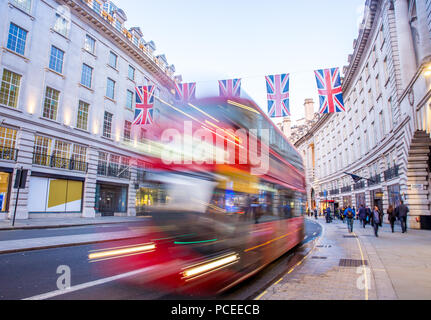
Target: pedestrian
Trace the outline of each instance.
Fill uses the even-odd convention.
[[[363,227],[364,228],[365,228],[366,220],[366,215],[367,217],[366,210],[363,204],[361,204],[358,215],[359,216],[359,220]]]
[[[331,211],[329,205],[326,210],[326,223],[330,223],[331,221]]]
[[[372,217],[372,213],[370,208],[367,205],[366,207],[366,224],[370,223],[371,224]]]
[[[374,230],[375,236],[378,237],[378,230],[380,223],[380,218],[381,216],[379,210],[377,206],[375,206],[372,215],[372,219]]]
[[[388,220],[391,226],[392,232],[393,234],[394,232],[394,224],[396,220],[396,216],[395,211],[392,205],[389,205],[388,210],[387,208]]]
[[[403,200],[400,200],[400,205],[395,209],[396,213],[396,215],[400,221],[401,223],[402,233],[403,233],[407,232],[407,217],[409,210],[409,208],[405,205],[404,204]]]
[[[318,214],[316,206],[314,209],[314,214],[316,221],[318,218]]]
[[[345,219],[344,212],[346,208],[344,206],[341,210],[341,214],[340,212],[342,222],[345,223],[345,220],[344,217]]]
[[[355,214],[353,210],[349,205],[347,209],[345,210],[344,214],[346,218],[347,222],[348,229],[350,233],[353,232],[353,224],[355,216]]]

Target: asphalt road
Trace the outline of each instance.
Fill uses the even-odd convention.
[[[66,265],[71,269],[71,286],[83,285],[82,289],[69,293],[56,296],[52,299],[111,299],[115,300],[128,299],[170,299],[179,297],[171,296],[145,289],[139,282],[139,275],[132,275],[126,278],[134,281],[126,282],[119,280],[97,283],[93,281],[105,279],[136,270],[138,266],[131,264],[127,266],[127,270],[118,270],[107,262],[98,262],[97,265],[88,262],[88,253],[97,247],[93,245],[80,245],[75,246],[5,254],[0,254],[0,300],[23,299],[57,290],[57,281],[60,275],[57,271],[59,266]],[[306,220],[306,236],[302,244],[298,246],[269,265],[257,274],[217,298],[231,300],[251,299],[275,281],[306,254],[306,243],[319,236],[321,231],[318,224]],[[133,222],[124,224],[89,226],[40,230],[18,230],[13,233],[6,231],[0,233],[1,239],[25,239],[37,236],[52,236],[70,234],[81,234],[95,232],[110,232],[127,230],[134,227]],[[119,246],[135,244],[137,239],[112,241],[112,246]],[[97,271],[101,268],[105,270],[103,276]],[[181,297],[185,299],[195,298],[193,297]],[[107,268],[102,268],[105,263]]]

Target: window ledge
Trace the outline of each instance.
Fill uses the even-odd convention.
[[[114,67],[109,64],[107,64],[107,66],[114,70],[118,73],[119,73],[119,70],[118,69]]]
[[[87,53],[92,56],[96,59],[97,59],[97,55],[96,55],[93,53],[89,51],[84,48],[82,48],[82,51]]]
[[[86,86],[79,82],[78,84],[79,86],[84,88],[88,90],[93,93],[94,93],[94,90],[89,87]]]
[[[81,132],[89,134],[90,132],[87,130],[76,127],[73,127],[73,129]]]
[[[45,71],[48,71],[53,73],[63,78],[64,79],[66,79],[66,77],[62,74],[56,71],[49,68],[50,67],[45,67]]]
[[[101,135],[101,139],[102,138],[109,141],[114,142],[114,139],[112,138],[107,137],[103,135]]]
[[[133,108],[124,107],[125,109],[126,110],[132,112],[134,111]]]
[[[48,118],[46,118],[42,116],[38,118],[40,118],[40,119],[48,121],[56,124],[61,125],[61,123],[59,121]]]
[[[18,10],[28,16],[33,22],[35,19],[36,18],[29,13],[24,10],[25,9],[20,8],[13,3],[11,2],[8,3],[8,4],[10,8],[14,8]]]
[[[50,28],[50,31],[53,33],[55,33],[59,35],[69,42],[71,41],[69,37],[68,39],[68,37],[64,35],[52,28]]]
[[[110,101],[116,104],[117,103],[116,100],[110,98],[106,96],[104,96],[105,99]]]
[[[17,56],[23,59],[27,62],[31,61],[30,60],[29,58],[25,57],[25,56],[18,53],[12,50],[2,46],[3,51],[8,52]]]
[[[136,87],[136,81],[132,79],[127,76],[126,79],[130,81],[135,84]]]
[[[19,109],[18,108],[19,107],[15,107],[17,108],[13,107],[2,104],[0,104],[0,106],[8,109],[9,110],[13,110],[20,113],[23,113],[23,111]]]

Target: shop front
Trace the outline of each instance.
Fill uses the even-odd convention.
[[[161,206],[169,202],[169,197],[167,194],[166,188],[164,184],[159,182],[149,182],[144,184],[140,184],[138,189],[136,192],[136,211],[137,215],[141,215],[145,214],[149,212],[154,208]]]
[[[383,212],[383,193],[382,189],[378,189],[374,190],[371,190],[370,192],[372,209],[376,206],[377,206],[380,212]]]
[[[112,216],[116,213],[127,213],[127,201],[128,185],[120,185],[104,183],[101,182],[96,184],[96,192],[95,211],[103,216]]]
[[[343,196],[343,208],[348,208],[346,207],[351,206],[352,208],[352,197],[350,196]]]
[[[362,204],[365,208],[366,204],[365,198],[365,194],[363,191],[362,193],[358,193],[355,195],[356,201],[356,209],[359,209],[361,206]]]
[[[399,184],[396,184],[388,186],[388,200],[390,206],[391,204],[394,208],[397,207],[400,203],[401,197],[400,190],[400,186]]]
[[[29,213],[82,213],[83,186],[83,179],[78,180],[74,178],[68,177],[40,174],[36,172],[32,172],[29,183],[28,209]]]
[[[6,212],[9,210],[9,206],[11,187],[11,182],[13,170],[11,169],[4,168],[0,168],[0,212]]]

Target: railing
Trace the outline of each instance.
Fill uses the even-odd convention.
[[[399,174],[399,167],[400,166],[396,165],[394,167],[387,169],[389,170],[384,171],[384,175],[385,181],[392,179],[398,176]]]
[[[341,188],[341,193],[343,193],[350,192],[352,189],[350,185],[349,186],[345,186]]]
[[[130,179],[130,171],[129,166],[122,165],[114,163],[99,162],[98,164],[97,173],[99,175],[113,177],[117,177],[125,179]]]
[[[370,186],[378,184],[381,182],[381,175],[379,174],[374,175],[376,176],[371,176],[368,181],[368,186]]]
[[[78,171],[87,172],[88,166],[86,162],[79,161],[72,158],[71,159],[63,158],[55,156],[50,156],[46,154],[38,153],[33,153],[33,164],[44,166],[57,168],[69,170],[74,170]]]
[[[365,188],[365,182],[363,181],[359,181],[361,182],[355,183],[353,186],[355,191],[356,190],[357,190]]]
[[[16,161],[17,159],[18,150],[13,148],[5,147],[0,147],[0,160],[11,160]]]
[[[331,196],[332,195],[336,195],[340,193],[339,191],[341,190],[338,189],[334,189],[330,191]]]

